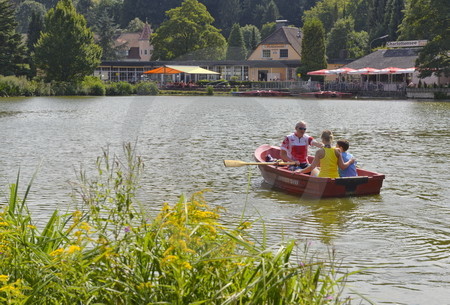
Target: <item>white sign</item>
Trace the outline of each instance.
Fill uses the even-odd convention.
[[[421,47],[426,45],[427,44],[427,40],[416,40],[412,41],[391,41],[386,43],[386,46],[392,48],[411,47]]]

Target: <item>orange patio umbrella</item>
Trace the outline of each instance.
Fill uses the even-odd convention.
[[[173,68],[163,66],[163,67],[156,68],[148,71],[142,72],[145,74],[176,74],[181,73],[184,71],[177,70]]]

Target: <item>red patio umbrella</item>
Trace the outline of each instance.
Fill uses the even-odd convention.
[[[374,74],[395,74],[399,69],[400,71],[400,68],[394,67],[386,67],[388,68],[384,68],[379,70],[375,72],[372,73]]]
[[[332,70],[329,70],[329,73],[332,74],[348,74],[348,73],[356,70],[351,68],[345,67],[336,69]]]
[[[322,70],[317,70],[308,72],[307,75],[328,75],[330,74],[328,69],[320,69]]]
[[[366,68],[356,69],[358,70],[348,72],[348,74],[375,74],[380,70],[378,69],[377,69],[369,67],[364,67]]]

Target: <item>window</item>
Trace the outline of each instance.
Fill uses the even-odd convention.
[[[280,58],[287,58],[288,56],[288,49],[280,49]]]
[[[271,56],[271,51],[269,50],[263,50],[262,53],[262,57],[265,58],[270,58]]]

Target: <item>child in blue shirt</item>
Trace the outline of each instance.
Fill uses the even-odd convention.
[[[349,141],[347,140],[338,140],[336,144],[336,147],[340,149],[342,157],[344,162],[346,162],[353,158],[354,158],[352,154],[348,153],[347,151],[349,147]],[[350,165],[344,170],[339,169],[338,168],[340,177],[345,177],[358,176],[356,169],[356,160],[354,163]]]

